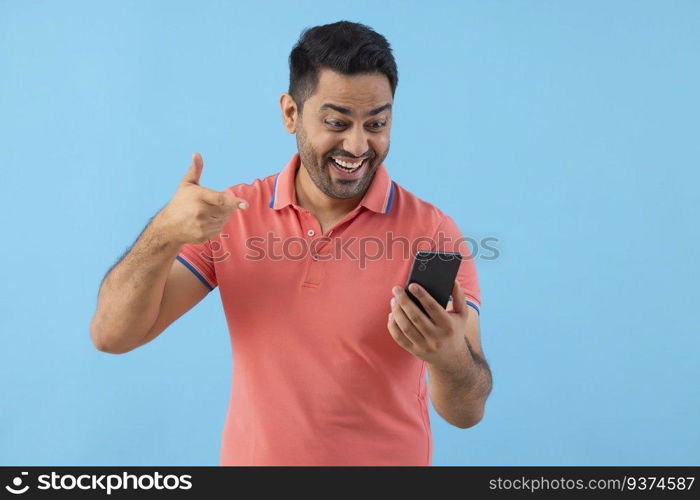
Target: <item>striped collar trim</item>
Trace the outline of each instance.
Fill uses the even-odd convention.
[[[378,167],[373,179],[360,204],[377,213],[386,214],[390,212],[395,197],[396,187],[389,175],[383,162]],[[275,177],[269,207],[278,210],[286,206],[294,204],[295,198],[295,180],[296,172],[300,166],[300,157],[298,151],[291,158],[287,164]]]

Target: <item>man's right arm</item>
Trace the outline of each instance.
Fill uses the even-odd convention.
[[[174,197],[148,224],[129,251],[106,275],[100,287],[96,310],[90,325],[90,334],[92,341],[98,350],[116,354],[125,353],[150,341],[202,299],[209,291],[176,257],[184,243],[201,243],[218,235],[231,213],[239,208],[239,202],[245,201],[229,194],[211,190],[198,185],[203,166],[202,157],[195,153],[190,169],[183,179]]]
[[[90,325],[91,339],[98,350],[116,354],[125,353],[148,342],[169,325],[164,325],[159,332],[152,331],[157,322],[163,324],[162,314],[172,318],[169,324],[192,307],[204,297],[208,291],[199,280],[176,259],[180,246],[163,239],[157,228],[157,215],[146,228],[127,254],[105,277],[99,290],[97,310]]]

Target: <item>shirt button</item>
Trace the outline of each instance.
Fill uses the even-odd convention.
[[[309,236],[313,236],[315,233],[313,229],[309,229],[307,232],[308,237]]]

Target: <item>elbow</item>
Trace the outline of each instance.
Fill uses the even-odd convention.
[[[480,417],[475,417],[467,419],[460,420],[452,424],[456,426],[461,429],[465,429],[470,428],[476,426],[482,419],[481,415]]]
[[[484,414],[484,408],[482,407],[475,411],[470,413],[460,418],[450,422],[453,425],[461,429],[465,429],[470,428],[475,426],[482,421]]]
[[[98,351],[111,354],[122,354],[132,350],[120,348],[107,340],[108,338],[107,332],[100,326],[96,315],[92,320],[89,327],[90,337],[93,345]]]

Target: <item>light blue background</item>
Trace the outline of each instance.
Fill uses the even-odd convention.
[[[465,234],[475,238],[497,237],[498,259],[477,261],[482,290],[481,338],[495,378],[484,421],[468,431],[449,426],[431,409],[435,464],[530,465],[700,464],[700,329],[698,244],[700,2],[544,2],[355,2],[343,8],[330,2],[75,2],[0,1],[0,125],[2,272],[0,283],[0,464],[5,465],[216,465],[230,386],[231,351],[217,290],[148,345],[121,356],[100,353],[90,342],[88,328],[102,276],[173,193],[195,150],[202,153],[205,163],[202,184],[217,190],[279,171],[295,150],[294,137],[283,130],[277,100],[288,84],[287,56],[303,27],[345,19],[367,23],[390,40],[400,69],[388,170],[399,183],[453,216]]]

